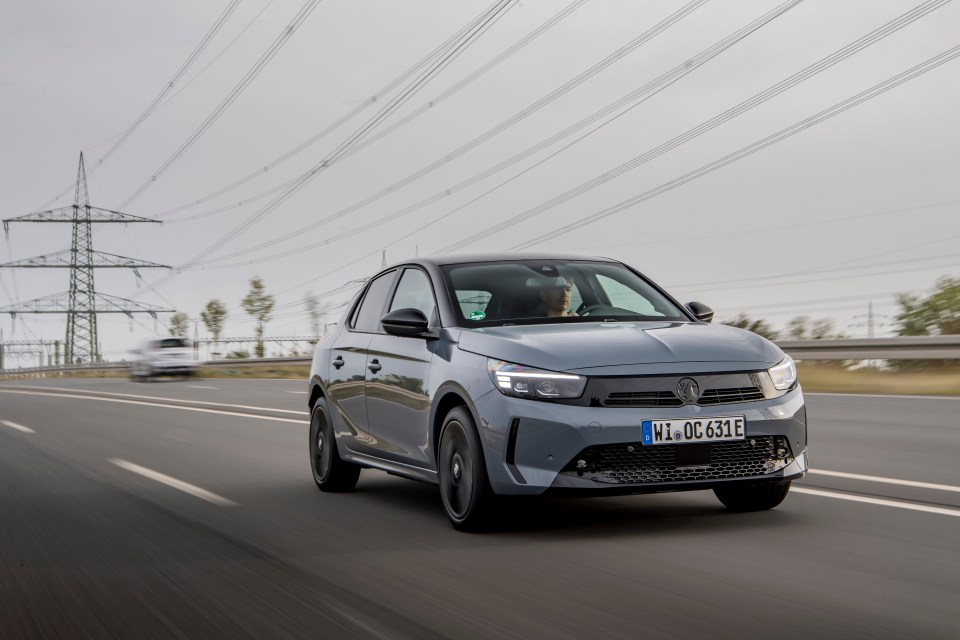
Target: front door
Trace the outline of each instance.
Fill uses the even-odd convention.
[[[376,441],[379,457],[420,467],[433,468],[433,462],[430,457],[430,435],[429,414],[431,399],[429,384],[430,366],[437,341],[422,337],[401,337],[381,333],[374,336],[369,345],[366,384],[367,413],[370,429]],[[401,274],[387,312],[405,308],[419,309],[431,321],[431,325],[437,325],[435,296],[428,275],[418,268],[408,267]]]
[[[328,389],[332,405],[333,423],[339,442],[356,453],[371,453],[377,449],[376,439],[370,430],[366,402],[364,394],[368,367],[368,346],[379,329],[379,320],[382,315],[397,274],[395,269],[376,277],[368,284],[360,301],[338,337],[330,353],[331,361]]]

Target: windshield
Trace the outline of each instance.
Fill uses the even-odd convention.
[[[518,260],[443,266],[448,291],[452,292],[454,307],[459,312],[458,325],[467,327],[554,322],[573,322],[618,320],[645,320],[690,321],[680,308],[641,276],[619,263],[583,261],[550,261]]]

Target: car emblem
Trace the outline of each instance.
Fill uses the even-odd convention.
[[[692,378],[684,378],[678,381],[676,393],[679,398],[686,404],[692,404],[696,403],[700,396],[700,388],[698,383]]]

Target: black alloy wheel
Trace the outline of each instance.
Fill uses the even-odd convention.
[[[327,414],[325,401],[321,398],[314,406],[311,416],[309,448],[312,474],[319,489],[326,492],[342,492],[352,490],[357,484],[361,469],[358,465],[344,461],[340,458],[335,437]]]
[[[713,488],[716,496],[724,506],[733,511],[740,512],[760,511],[772,509],[780,504],[788,494],[791,482],[787,481],[779,484],[753,485],[744,485],[737,483],[731,483]]]
[[[480,442],[472,419],[465,407],[458,407],[447,413],[440,437],[438,471],[442,502],[449,519],[455,528],[462,531],[480,531],[489,524],[490,505],[494,497],[488,483]]]

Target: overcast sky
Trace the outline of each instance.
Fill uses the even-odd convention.
[[[550,94],[686,5],[681,1],[589,0],[525,47],[446,99],[376,141],[319,171],[281,205],[263,211],[284,185],[318,165],[398,93],[384,94],[346,123],[282,163],[271,164],[375,95],[490,6],[488,1],[322,0],[261,71],[179,158],[150,180],[233,92],[305,5],[297,0],[243,0],[174,87],[168,85],[230,2],[5,0],[0,9],[0,218],[71,203],[79,153],[85,152],[92,205],[165,220],[164,225],[105,225],[95,231],[95,249],[183,268],[172,274],[143,270],[144,284],[127,270],[97,270],[97,291],[187,312],[193,319],[211,297],[223,300],[230,310],[225,335],[251,335],[253,325],[238,304],[257,274],[279,302],[268,335],[309,334],[303,296],[310,290],[335,307],[353,294],[342,286],[379,270],[384,249],[388,263],[435,252],[539,205],[680,135],[922,4],[917,0],[806,0],[554,157],[546,158],[634,104],[630,104],[504,170],[419,208],[400,213],[554,135],[685,62],[781,4],[778,0],[710,0],[578,86],[452,161],[364,206],[353,206],[425,168]],[[873,300],[879,323],[892,324],[897,292],[927,293],[940,275],[960,276],[960,60],[955,59],[822,123],[700,178],[535,247],[619,258],[637,267],[683,300],[702,300],[723,320],[743,311],[781,327],[796,314],[831,318],[849,335],[867,335],[861,316]],[[599,186],[458,251],[506,250],[669,182],[847,99],[960,44],[960,3],[949,2],[853,56],[745,113]],[[569,5],[566,0],[517,2],[371,134],[375,135],[439,96]],[[0,252],[2,262],[58,251],[70,245],[70,225],[14,224]],[[0,270],[0,307],[68,290],[67,270]],[[117,358],[143,337],[166,329],[148,317],[100,316],[100,335],[106,357]],[[62,316],[0,317],[5,339],[63,339]],[[166,87],[162,102],[102,164],[98,161]],[[261,175],[212,199],[207,197],[259,170]],[[370,230],[320,244],[366,224]],[[286,233],[292,238],[259,248]]]

